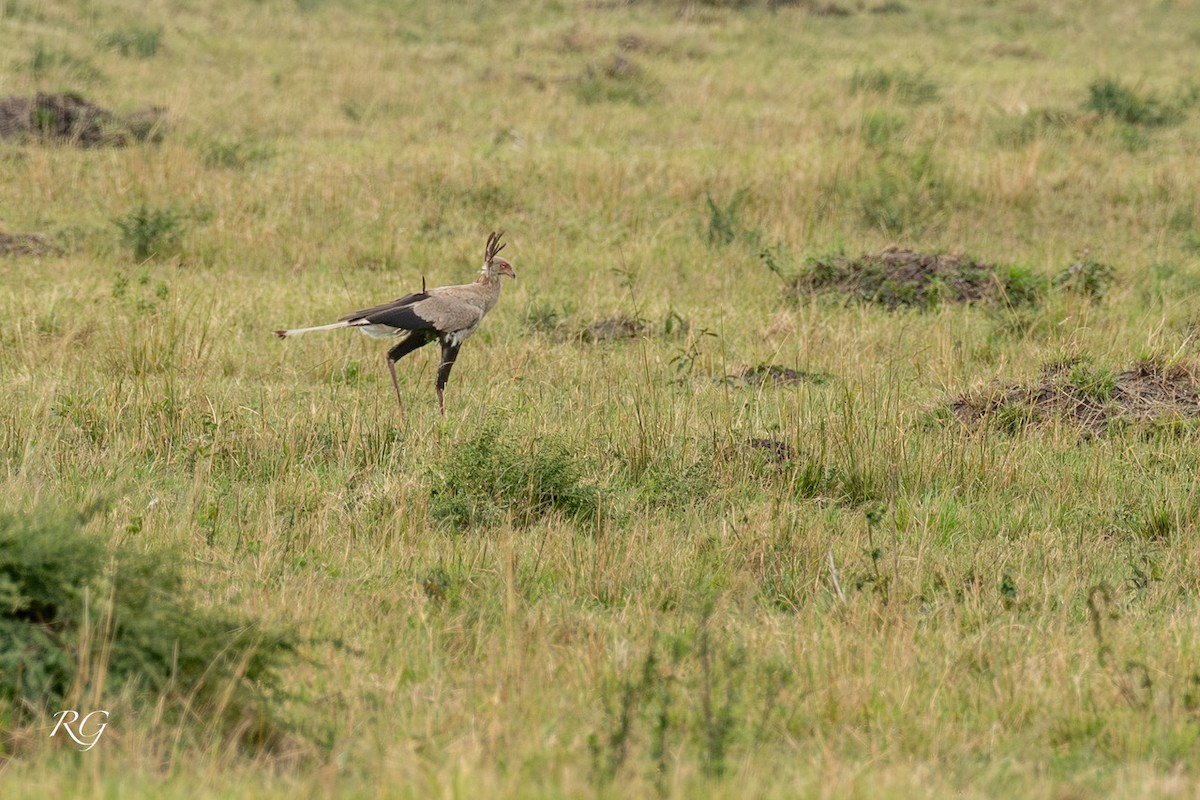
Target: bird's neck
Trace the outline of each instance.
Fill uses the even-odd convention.
[[[500,294],[501,286],[501,277],[498,275],[485,270],[480,275],[476,282],[477,285],[484,289],[485,306],[488,310],[497,302]]]

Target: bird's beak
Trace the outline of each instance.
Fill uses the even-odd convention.
[[[506,265],[501,269],[502,273],[507,275],[515,280],[516,276],[515,272],[511,266]]]

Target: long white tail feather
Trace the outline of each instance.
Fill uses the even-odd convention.
[[[275,331],[275,335],[281,338],[285,338],[299,335],[310,332],[338,329],[363,324],[358,321],[340,321],[331,324],[294,329]]]

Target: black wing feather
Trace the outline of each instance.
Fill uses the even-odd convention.
[[[377,324],[404,330],[428,330],[434,327],[431,322],[419,316],[413,309],[413,305],[431,297],[426,292],[420,292],[407,295],[394,301],[360,310],[341,317],[338,321],[352,321],[365,320],[371,324]]]

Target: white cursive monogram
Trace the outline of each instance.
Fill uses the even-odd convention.
[[[79,712],[72,710],[66,710],[55,713],[54,717],[58,720],[50,736],[55,736],[61,727],[76,744],[80,745],[80,749],[85,752],[91,750],[99,740],[108,724],[109,712],[101,710],[91,712],[81,718]],[[103,721],[98,723],[94,732],[89,733],[84,729],[95,715],[103,715]],[[74,731],[71,725],[75,725]]]

